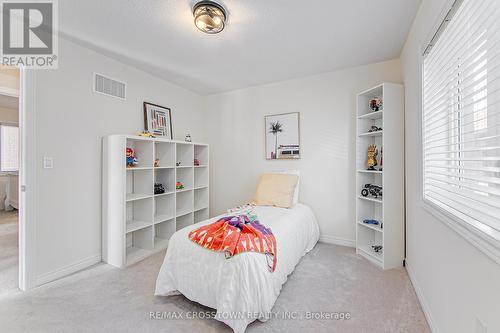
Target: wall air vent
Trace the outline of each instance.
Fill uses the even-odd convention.
[[[115,80],[97,73],[94,73],[94,90],[95,92],[122,99],[126,99],[126,84],[122,82]]]

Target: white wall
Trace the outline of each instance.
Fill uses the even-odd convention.
[[[137,133],[143,130],[143,100],[173,108],[174,138],[184,138],[185,133],[189,130],[194,140],[204,141],[202,118],[200,114],[200,99],[198,95],[66,40],[60,38],[59,70],[37,71],[35,81],[35,131],[38,190],[37,194],[36,231],[36,273],[38,282],[44,282],[72,269],[99,260],[101,251],[101,137],[110,134],[120,134]],[[92,93],[93,71],[127,82],[127,101]],[[54,157],[54,169],[42,169],[43,156]]]
[[[434,332],[474,333],[477,317],[488,327],[488,332],[500,332],[500,267],[481,252],[422,208],[421,131],[421,82],[420,57],[422,46],[438,21],[438,17],[449,0],[424,0],[414,24],[401,57],[406,93],[406,136],[407,208],[407,257],[408,269],[430,322]]]
[[[267,171],[285,169],[298,169],[301,173],[300,201],[310,205],[316,214],[319,221],[323,239],[352,245],[355,238],[355,209],[354,204],[355,164],[355,94],[384,81],[391,82],[401,82],[399,60],[391,61],[272,84],[206,97],[203,102],[207,113],[208,138],[211,145],[211,215],[219,214],[227,208],[247,202],[254,194],[259,175]],[[301,151],[301,160],[295,161],[265,160],[264,145],[264,115],[300,111]]]

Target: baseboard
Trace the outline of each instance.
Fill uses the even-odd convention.
[[[325,235],[321,235],[319,241],[323,243],[332,244],[350,247],[355,247],[355,240],[353,240],[345,239],[333,236]]]
[[[97,254],[92,256],[91,256],[82,260],[78,262],[56,270],[46,273],[42,274],[36,278],[36,287],[44,284],[61,278],[69,275],[86,268],[100,262],[101,260],[101,254]]]
[[[430,308],[421,288],[416,279],[414,273],[411,268],[411,266],[406,258],[406,265],[405,267],[408,273],[408,275],[416,293],[417,297],[419,300],[420,304],[432,333],[440,333],[440,332],[436,325],[431,313]]]

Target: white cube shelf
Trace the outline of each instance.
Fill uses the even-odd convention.
[[[357,129],[356,152],[356,248],[358,253],[383,268],[388,269],[402,266],[404,258],[404,120],[404,89],[402,85],[389,83],[384,83],[357,95]],[[380,165],[380,157],[383,157],[382,171],[379,164],[375,170],[367,170],[367,150],[370,145],[376,145],[379,153],[377,160]],[[383,197],[362,196],[361,191],[366,183],[381,186],[383,193]],[[369,100],[375,97],[382,98],[384,107],[378,111],[372,111],[369,107]],[[364,219],[376,219],[383,225],[374,225],[363,223]],[[375,132],[369,132],[373,125],[383,130]],[[372,247],[378,245],[383,247],[378,253]]]
[[[124,267],[137,262],[156,252],[165,249],[171,236],[178,230],[209,218],[209,171],[209,148],[207,144],[190,143],[159,138],[149,138],[138,136],[112,135],[103,138],[103,203],[102,218],[103,222],[102,259],[106,262],[117,267]],[[132,168],[127,167],[125,153],[127,147],[134,149],[138,164]],[[163,185],[165,193],[154,195],[154,183],[159,183]],[[184,183],[184,189],[176,190],[176,181]],[[198,167],[193,164],[195,158],[201,163]],[[155,160],[159,160],[159,166],[155,166]]]

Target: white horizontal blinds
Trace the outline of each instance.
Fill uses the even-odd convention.
[[[444,31],[424,59],[423,144],[424,182],[424,197],[449,212],[467,221],[500,231],[500,0],[464,0]]]
[[[18,171],[19,167],[19,131],[18,127],[6,125],[0,125],[0,167],[1,171],[6,172]]]

